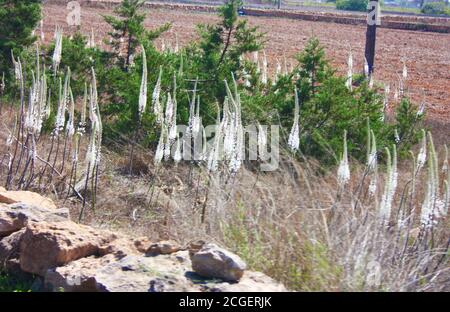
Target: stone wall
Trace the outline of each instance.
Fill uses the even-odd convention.
[[[248,270],[245,262],[236,255],[214,244],[200,240],[189,243],[183,246],[173,241],[152,242],[148,237],[132,237],[102,229],[98,229],[71,221],[68,209],[59,208],[49,199],[32,192],[17,191],[13,192],[0,188],[0,271],[22,276],[32,274],[40,281],[38,290],[47,291],[77,291],[110,292],[123,291],[140,292],[195,291],[250,291],[254,292],[271,291],[286,291],[284,286],[262,273]]]

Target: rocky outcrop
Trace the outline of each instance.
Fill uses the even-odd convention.
[[[69,220],[68,211],[45,204],[41,206],[31,202],[20,202],[0,204],[0,229],[3,236],[0,240],[0,270],[5,270],[13,274],[32,273],[40,277],[46,290],[112,292],[120,291],[141,292],[192,291],[287,291],[283,286],[264,274],[246,270],[246,264],[236,255],[216,245],[202,241],[193,242],[185,247],[174,241],[153,242],[146,237],[135,239],[125,235],[78,224]],[[50,203],[36,195],[22,194],[15,192],[15,198],[36,198],[45,203]],[[9,193],[1,189],[1,193]]]
[[[53,201],[36,193],[28,191],[6,191],[3,187],[0,191],[0,203],[9,204],[18,203],[22,203],[34,205],[42,208],[55,209],[57,208]]]
[[[54,223],[42,222],[29,224],[23,234],[20,246],[20,265],[23,271],[44,276],[48,269],[55,267],[64,265],[70,262],[81,258],[100,254],[100,248],[108,244],[117,238],[113,233],[98,230],[69,221]]]
[[[65,221],[69,220],[69,213],[68,209],[59,209],[42,206],[38,206],[33,204],[20,202],[8,205],[0,204],[0,236],[6,236],[25,227],[30,222],[43,222],[41,221],[56,222]]]

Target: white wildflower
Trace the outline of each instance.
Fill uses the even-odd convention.
[[[142,117],[145,112],[147,101],[147,63],[145,50],[143,46],[141,46],[142,50],[142,61],[143,63],[142,76],[139,95],[139,120],[142,120]]]
[[[299,102],[297,90],[295,88],[295,100],[294,117],[294,121],[289,135],[288,142],[288,146],[292,149],[290,150],[297,151],[299,148],[300,143],[299,128]]]
[[[337,174],[338,181],[341,186],[343,186],[349,182],[350,178],[350,172],[348,159],[347,142],[347,131],[344,131],[344,137],[343,152],[341,160],[339,166]]]
[[[351,50],[348,57],[347,66],[348,66],[347,75],[346,85],[349,90],[352,90],[352,86],[353,68],[353,59]]]

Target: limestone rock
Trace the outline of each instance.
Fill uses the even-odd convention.
[[[48,270],[45,279],[45,283],[49,285],[55,290],[62,288],[66,291],[88,291],[111,292],[121,291],[130,292],[195,291],[199,291],[186,276],[189,269],[188,263],[174,260],[177,256],[186,258],[188,256],[186,251],[181,251],[179,255],[161,255],[153,257],[148,257],[140,255],[129,255],[121,259],[113,258],[113,255],[97,258],[92,257],[76,260],[65,266]]]
[[[20,243],[25,229],[15,232],[8,236],[0,240],[0,271],[4,271],[12,273],[17,273],[20,271],[19,256]]]
[[[118,237],[112,233],[107,231],[97,230],[87,226],[80,225],[70,221],[54,223],[43,222],[37,223],[32,223],[28,225],[23,235],[20,247],[20,264],[23,271],[44,276],[47,270],[52,267],[61,266],[75,260],[93,255],[99,254],[100,247],[108,244]]]
[[[153,244],[148,248],[147,253],[153,255],[166,254],[170,254],[178,251],[182,248],[180,246],[177,242],[170,240],[166,240],[168,241],[161,241],[157,243]]]
[[[36,193],[28,191],[8,191],[0,189],[0,203],[9,204],[19,203],[19,202],[37,206],[44,208],[55,209],[57,208],[53,201],[50,199],[42,196]]]
[[[243,275],[246,266],[245,262],[236,255],[214,244],[205,244],[200,250],[191,256],[192,267],[195,272],[202,276],[210,278],[219,278],[224,280],[233,282],[238,281]]]
[[[54,222],[67,221],[69,218],[69,210],[65,208],[59,209],[55,209],[44,206],[39,206],[21,202],[8,205],[0,205],[0,236],[6,236],[25,227],[30,222],[39,222],[43,221]]]
[[[142,253],[146,253],[152,244],[151,240],[149,238],[145,237],[141,237],[139,238],[134,240],[134,245],[137,250]]]

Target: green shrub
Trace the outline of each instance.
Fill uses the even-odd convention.
[[[29,279],[19,278],[15,277],[0,271],[0,292],[30,292],[32,287],[33,279]]]
[[[40,0],[0,0],[0,75],[5,71],[8,78],[12,68],[11,51],[12,49],[16,56],[25,48],[29,46],[35,41],[36,37],[32,35],[32,30],[34,29],[41,17]]]
[[[368,0],[336,0],[336,9],[340,10],[359,11],[363,12],[367,11]]]
[[[432,3],[428,3],[424,5],[421,9],[421,12],[425,14],[438,15],[446,15],[450,16],[450,7],[444,2],[434,2]]]

